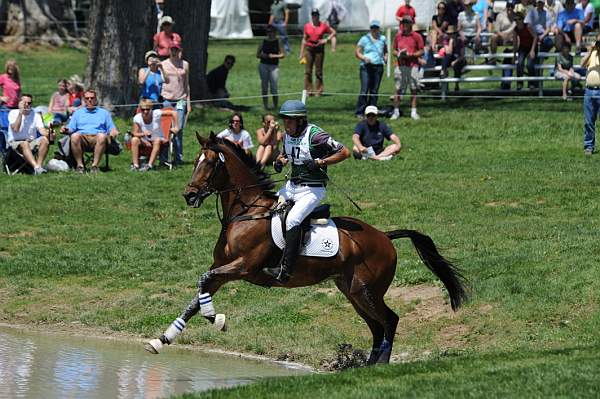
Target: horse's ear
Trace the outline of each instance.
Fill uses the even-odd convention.
[[[216,141],[217,137],[213,131],[211,131],[209,136],[209,140],[213,142]]]
[[[199,143],[202,147],[205,147],[206,143],[207,145],[208,140],[200,135],[198,131],[196,131],[196,136]]]

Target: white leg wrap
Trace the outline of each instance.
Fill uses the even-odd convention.
[[[176,318],[169,327],[164,334],[165,338],[171,343],[173,343],[177,335],[178,335],[182,332],[185,327],[186,324],[184,320],[180,318]]]
[[[207,317],[215,316],[216,313],[213,304],[211,296],[208,292],[203,294],[199,294],[198,297],[199,302],[200,306],[200,311],[202,316]]]

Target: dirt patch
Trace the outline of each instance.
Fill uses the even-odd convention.
[[[446,348],[461,348],[465,346],[466,342],[465,338],[470,332],[470,328],[465,325],[461,324],[459,325],[453,325],[442,328],[436,338],[437,344]]]
[[[521,204],[517,202],[501,201],[493,201],[491,202],[485,203],[485,205],[491,207],[495,207],[506,206],[514,208],[518,208]]]
[[[389,289],[386,296],[395,299],[399,299],[409,305],[414,304],[414,309],[403,315],[400,319],[409,322],[429,322],[437,320],[443,317],[452,317],[451,309],[445,298],[443,291],[435,285],[422,284],[417,286],[405,287],[394,287]]]
[[[32,231],[20,231],[20,232],[1,234],[0,235],[1,238],[29,238],[34,236],[34,232]]]

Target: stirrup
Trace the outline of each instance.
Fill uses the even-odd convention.
[[[266,274],[272,277],[276,280],[281,283],[285,283],[290,279],[291,275],[289,274],[280,266],[281,267],[267,268],[263,268],[262,271]]]

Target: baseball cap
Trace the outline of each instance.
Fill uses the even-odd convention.
[[[147,61],[149,57],[153,56],[154,57],[158,57],[158,55],[155,51],[151,50],[145,53],[144,59]]]
[[[367,116],[367,115],[372,114],[378,115],[378,109],[376,106],[372,105],[368,106],[365,109],[364,115]]]
[[[373,20],[370,22],[370,26],[371,30],[373,28],[380,28],[381,26],[381,24],[379,20]]]
[[[160,19],[159,24],[161,26],[166,23],[171,24],[173,24],[173,18],[169,16],[164,16]]]
[[[318,8],[313,8],[311,11],[311,15],[319,15],[320,13]]]

